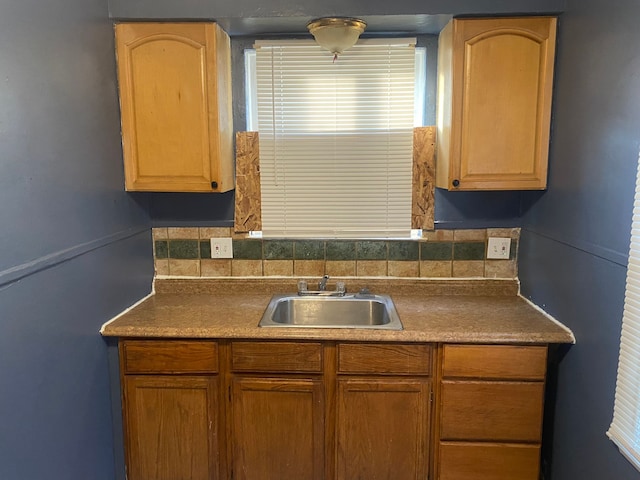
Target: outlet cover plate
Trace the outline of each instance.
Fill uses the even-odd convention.
[[[509,259],[510,254],[511,238],[489,237],[487,247],[487,259]]]
[[[221,259],[225,259],[233,258],[233,253],[232,238],[225,238],[211,238],[211,258]]]

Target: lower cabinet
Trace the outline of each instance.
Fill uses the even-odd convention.
[[[241,480],[257,479],[272,480],[302,478],[312,480],[322,480],[324,476],[324,414],[323,387],[320,379],[300,379],[243,377],[233,379],[231,400],[232,422],[231,429],[233,478]]]
[[[428,446],[430,381],[425,379],[381,379],[372,377],[358,379],[351,378],[338,380],[336,429],[337,433],[336,451],[337,459],[336,478],[342,480],[360,479],[381,480],[389,479],[398,480],[426,479],[429,453]]]
[[[432,478],[442,480],[538,480],[547,346],[492,346],[373,343],[278,341],[120,340],[120,351],[127,474],[130,480],[241,480],[278,480],[293,478],[316,480],[410,480]]]
[[[128,456],[127,479],[132,480],[210,480],[217,477],[218,454],[217,449],[217,379],[208,377],[126,376],[124,383],[125,395],[127,399],[127,414]]]
[[[120,342],[120,357],[123,393],[125,448],[128,480],[205,480],[218,479],[219,449],[219,388],[217,343],[211,342],[156,341],[133,341]]]
[[[439,425],[435,464],[438,480],[537,480],[539,476],[540,455],[547,348],[540,346],[500,346],[444,345],[442,349],[442,374],[438,398]]]

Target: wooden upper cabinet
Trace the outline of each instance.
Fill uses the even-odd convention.
[[[120,23],[115,26],[122,123],[122,137],[125,167],[125,186],[128,191],[224,192],[234,188],[231,95],[230,41],[226,33],[214,23]]]
[[[453,19],[441,32],[439,41],[438,126],[436,186],[452,190],[518,190],[546,188],[553,76],[556,36],[556,17],[523,17],[517,18],[474,19]]]

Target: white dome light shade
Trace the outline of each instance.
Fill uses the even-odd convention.
[[[337,17],[329,17],[313,20],[306,26],[320,46],[325,49],[336,55],[351,47],[357,42],[360,35],[364,32],[367,24],[363,21],[355,18]]]

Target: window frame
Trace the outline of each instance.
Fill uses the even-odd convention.
[[[426,115],[427,81],[427,47],[415,47],[415,65],[413,111],[413,126],[424,126]],[[245,70],[245,94],[247,130],[252,131],[259,131],[257,117],[257,86],[256,63],[256,49],[246,49],[244,58]],[[385,234],[372,236],[352,233],[345,236],[336,234],[336,230],[305,235],[289,235],[262,233],[264,237],[277,237],[317,238],[419,238],[418,231],[411,230],[411,199],[409,198],[407,209],[407,219],[406,232],[400,236]],[[412,158],[411,155],[408,159],[409,168],[407,180],[411,190],[411,172]],[[401,39],[405,42],[412,41],[415,46],[416,38]],[[385,39],[376,39],[377,42],[383,43]],[[314,44],[311,39],[308,44]],[[339,57],[338,61],[344,59]]]

